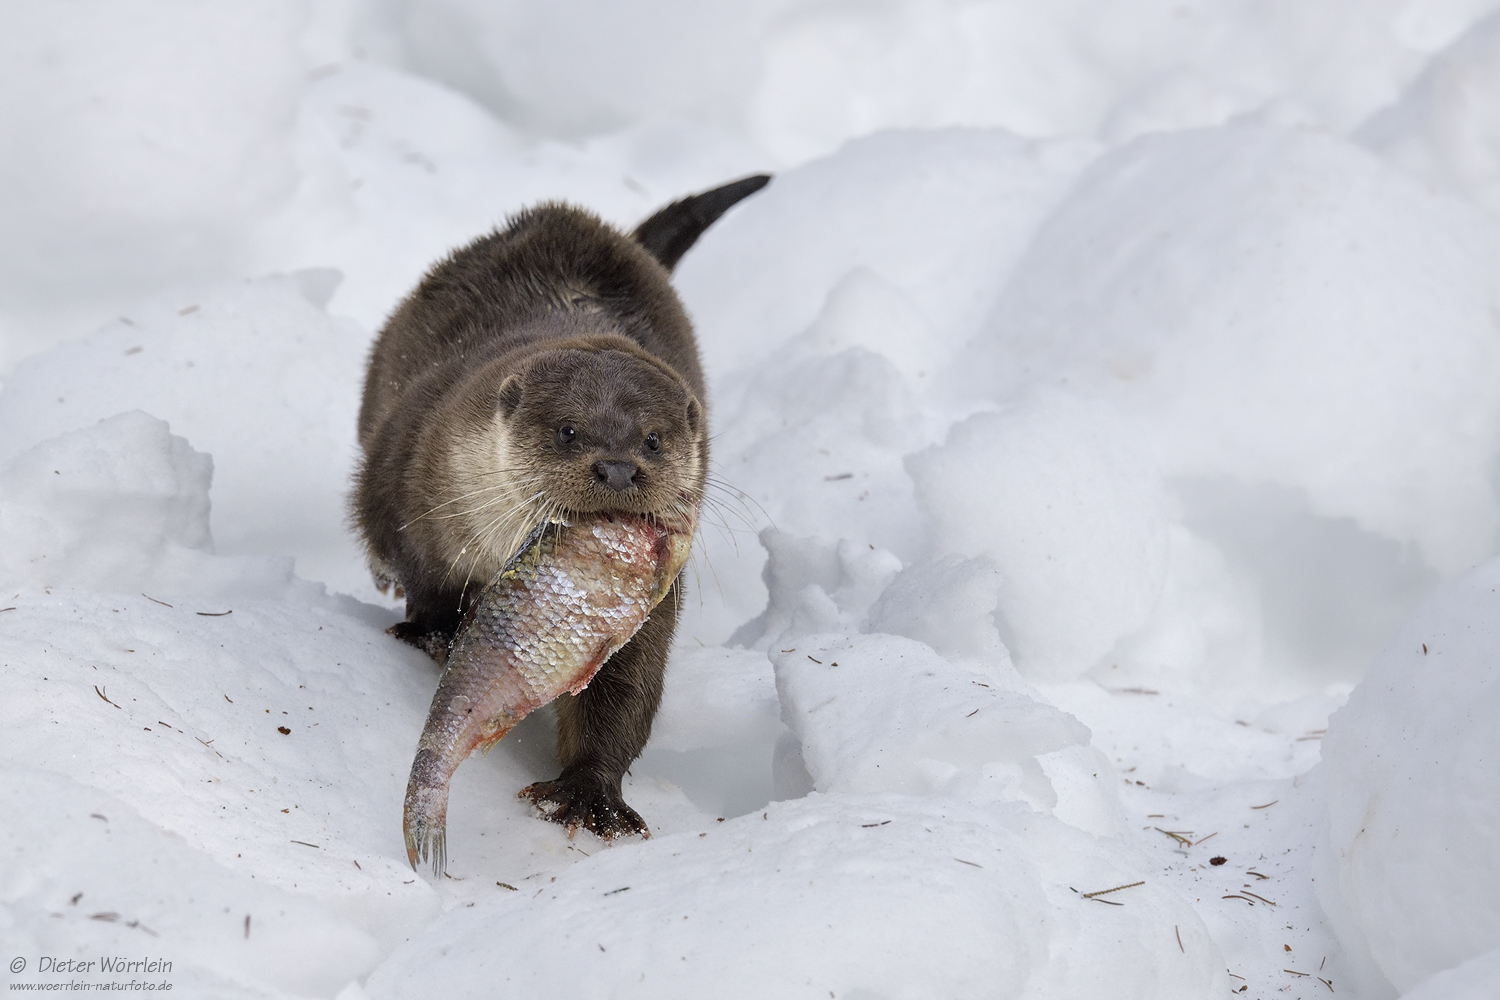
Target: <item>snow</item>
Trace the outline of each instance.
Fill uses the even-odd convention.
[[[1406,623],[1330,723],[1323,765],[1330,790],[1328,836],[1336,854],[1339,896],[1348,919],[1363,936],[1381,973],[1398,988],[1406,991],[1424,979],[1491,951],[1500,929],[1500,908],[1494,901],[1498,881],[1491,854],[1500,832],[1500,805],[1493,796],[1493,763],[1500,753],[1500,739],[1486,722],[1500,706],[1496,669],[1496,634],[1500,627],[1500,563],[1491,561],[1442,588]]]
[[[477,995],[493,990],[524,995],[555,990],[566,996],[892,996],[1085,996],[1107,990],[1163,997],[1200,997],[1204,986],[1227,986],[1228,975],[1211,959],[1212,947],[1184,901],[1166,892],[1137,890],[1130,916],[1081,898],[1069,883],[1081,879],[1106,887],[1130,879],[1138,860],[1122,845],[1106,843],[1023,806],[985,809],[955,805],[936,807],[908,795],[818,795],[780,804],[703,835],[680,834],[643,845],[633,858],[612,850],[595,863],[575,866],[537,889],[494,895],[472,910],[452,910],[432,925],[432,934],[397,951],[367,983],[371,995]],[[1174,940],[1173,924],[1185,928],[1183,951],[1160,947]]]
[[[1033,676],[1074,677],[1109,653],[1119,636],[1139,629],[1156,601],[1167,569],[1167,500],[1160,479],[1140,457],[1112,411],[1066,396],[1032,400],[1002,411],[979,413],[953,425],[943,443],[906,459],[922,510],[929,516],[940,551],[992,559],[1002,579],[995,614],[1008,625],[1008,645]]]
[[[1377,113],[1354,134],[1358,140],[1419,176],[1438,189],[1468,196],[1493,211],[1500,207],[1500,161],[1495,152],[1500,130],[1500,119],[1495,96],[1500,87],[1500,61],[1495,57],[1500,46],[1500,17],[1490,16],[1470,29],[1461,39],[1433,58],[1421,76],[1397,102]]]
[[[321,309],[339,280],[336,272],[325,270],[180,288],[133,304],[128,314],[90,335],[18,364],[0,395],[0,423],[6,427],[0,462],[72,428],[85,428],[123,411],[145,410],[177,427],[192,427],[192,444],[213,454],[213,538],[223,554],[297,553],[304,574],[349,593],[373,593],[356,544],[345,529],[345,480],[329,474],[328,461],[348,470],[357,452],[346,419],[357,408],[359,383],[348,374],[362,368],[370,335],[351,321],[331,318]],[[202,524],[195,529],[207,537],[208,482],[204,481]]]
[[[1491,950],[1478,957],[1436,974],[1404,995],[1409,1000],[1477,1000],[1486,996],[1492,988],[1493,978],[1500,969],[1500,950]]]
[[[480,996],[1195,997],[1467,998],[1490,995],[1500,948],[1493,645],[1500,574],[1500,220],[1500,5],[1489,0],[968,3],[521,4],[450,0],[202,5],[136,1],[0,7],[0,585],[0,956],[28,960],[8,983],[105,982],[107,974],[42,972],[40,961],[150,955],[180,995],[215,998]],[[515,792],[555,773],[552,718],[539,712],[453,780],[447,877],[434,883],[405,864],[399,801],[438,668],[382,632],[400,612],[373,588],[345,515],[363,362],[378,324],[432,260],[535,200],[566,197],[628,226],[671,198],[764,168],[777,179],[710,229],[677,270],[711,381],[714,477],[661,713],[625,790],[654,836],[607,845],[536,819]]]
[[[1414,544],[1426,564],[1450,574],[1489,554],[1498,522],[1486,466],[1495,448],[1495,407],[1476,386],[1494,377],[1500,358],[1493,345],[1492,276],[1500,255],[1493,217],[1474,207],[1440,197],[1347,143],[1313,131],[1245,125],[1148,137],[1100,157],[1044,226],[993,311],[985,339],[991,367],[968,371],[986,384],[1068,380],[1074,391],[1105,397],[1146,423],[1153,456],[1166,476],[1229,477],[1301,488],[1316,515],[1353,518],[1364,529]]]
[[[0,237],[0,296],[6,304],[7,367],[41,345],[45,336],[77,336],[113,302],[164,283],[234,274],[254,263],[253,244],[266,216],[284,204],[300,181],[292,137],[307,63],[299,38],[303,15],[298,5],[258,0],[218,12],[181,0],[122,3],[90,0],[66,5],[4,4],[7,27],[0,45],[0,162],[5,163],[0,208],[8,223]]]

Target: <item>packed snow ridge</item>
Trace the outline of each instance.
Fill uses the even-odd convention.
[[[0,262],[0,949],[11,985],[109,981],[100,956],[172,963],[134,978],[204,998],[651,997],[925,998],[1488,997],[1500,968],[1500,728],[1500,219],[1499,3],[1317,1],[1275,11],[1235,0],[871,5],[518,3],[440,0],[200,7],[161,0],[11,7],[0,40],[0,145],[6,158]],[[539,198],[567,198],[628,226],[671,198],[764,168],[777,179],[710,230],[676,273],[710,373],[715,487],[699,533],[663,710],[625,791],[654,836],[605,844],[536,819],[515,792],[555,773],[552,720],[539,712],[454,778],[445,879],[412,873],[401,842],[401,794],[439,668],[383,632],[402,612],[373,588],[345,516],[363,362],[381,319],[434,259]]]

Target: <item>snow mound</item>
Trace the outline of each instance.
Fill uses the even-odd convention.
[[[1010,646],[1029,677],[1076,677],[1099,663],[1121,636],[1139,629],[1158,600],[1167,566],[1167,504],[1161,482],[1124,432],[1111,408],[1060,396],[1039,399],[999,413],[981,413],[953,426],[943,444],[910,457],[906,463],[922,507],[931,520],[940,552],[991,559],[999,573],[998,613]]]
[[[1049,209],[1063,193],[1084,153],[1056,154],[999,130],[950,129],[927,132],[886,132],[854,140],[834,154],[777,175],[773,183],[711,229],[680,265],[674,280],[700,331],[706,369],[721,380],[740,366],[773,357],[784,342],[805,331],[825,308],[837,285],[855,272],[864,272],[863,286],[882,283],[890,288],[866,314],[880,317],[872,325],[839,324],[844,345],[859,344],[901,360],[920,344],[925,362],[910,366],[933,374],[948,350],[952,334],[967,335],[981,322],[998,286]],[[917,330],[901,330],[900,319],[915,314]]]
[[[1493,862],[1500,845],[1500,805],[1495,796],[1494,768],[1500,757],[1500,732],[1491,724],[1500,706],[1500,562],[1494,559],[1441,589],[1401,629],[1346,705],[1332,716],[1322,749],[1329,795],[1326,829],[1337,860],[1337,905],[1366,944],[1368,958],[1398,990],[1409,990],[1428,977],[1492,951],[1500,944],[1500,871]],[[1334,888],[1319,886],[1326,897]]]
[[[75,957],[103,948],[152,946],[208,978],[329,997],[439,908],[431,888],[413,878],[400,849],[399,802],[432,681],[418,655],[379,634],[380,613],[302,582],[293,600],[99,594],[69,587],[21,592],[0,620],[0,660],[7,664],[7,696],[0,708],[0,755],[10,762],[5,792],[28,807],[9,809],[4,839],[7,905],[48,954]],[[118,913],[117,922],[90,919],[97,912]]]
[[[1011,661],[994,623],[996,574],[986,559],[944,558],[902,569],[891,553],[844,539],[832,544],[768,529],[761,536],[769,555],[763,575],[770,595],[765,611],[735,634],[734,642],[765,650],[773,666],[782,727],[776,742],[771,785],[776,799],[797,798],[813,790],[864,793],[885,791],[954,797],[967,802],[1022,801],[1094,834],[1120,835],[1126,830],[1108,762],[1091,747],[1089,730],[1072,717],[1038,701]]]
[[[273,886],[241,867],[225,865],[147,820],[117,797],[46,771],[8,767],[0,771],[0,800],[12,819],[0,827],[0,853],[11,876],[2,887],[14,926],[5,928],[6,944],[27,955],[127,955],[135,959],[167,942],[172,967],[160,976],[137,974],[132,979],[171,983],[171,988],[193,997],[232,1000],[267,997],[267,988],[293,995],[328,996],[373,965],[379,952],[376,938],[298,890]]]
[[[768,625],[745,623],[767,607],[766,581],[743,553],[757,550],[751,530],[769,523],[775,526],[761,540],[788,558],[813,560],[822,575],[832,571],[822,547],[833,546],[845,527],[858,525],[858,538],[848,540],[845,557],[857,559],[861,550],[885,552],[868,570],[883,578],[847,583],[859,592],[860,614],[904,561],[927,555],[926,527],[901,460],[905,452],[924,443],[925,421],[910,382],[886,358],[861,347],[853,347],[828,356],[793,350],[755,369],[738,406],[732,402],[710,420],[726,429],[713,442],[714,465],[702,528],[695,545],[695,577],[704,599],[686,610],[683,631],[703,641],[720,642],[735,633],[735,642],[757,640]],[[837,589],[829,576],[807,579]]]
[[[1493,550],[1500,518],[1491,469],[1500,444],[1500,403],[1488,388],[1500,375],[1500,343],[1493,335],[1500,253],[1500,227],[1485,212],[1431,192],[1353,145],[1316,132],[1244,124],[1141,138],[1097,160],[1040,230],[954,377],[1003,404],[1028,400],[1039,386],[1063,387],[1105,413],[1112,434],[1132,447],[1111,449],[1110,458],[1160,478],[1184,531],[1168,531],[1167,593],[1176,601],[1217,592],[1191,615],[1196,622],[1258,617],[1238,643],[1261,641],[1268,672],[1351,679],[1379,646],[1380,620],[1404,615],[1437,575],[1459,571]],[[1147,538],[1161,531],[1161,506],[1094,497],[1120,523],[1119,538]],[[1186,634],[1178,615],[1161,614],[1126,641],[1174,657],[1162,636]],[[1177,664],[1206,678],[1226,674],[1226,661],[1191,654],[1198,662]],[[1014,593],[1028,593],[1032,582],[1012,561],[998,563]],[[1115,600],[1116,630],[1140,619],[1142,593],[1133,607]],[[1027,670],[1030,637],[1018,615],[1016,661]],[[1088,651],[1099,656],[1111,630],[1101,626]],[[1352,595],[1346,607],[1328,601],[1340,592]],[[1078,641],[1053,629],[1054,643]],[[1014,539],[1037,530],[1015,524]]]
[[[1500,16],[1491,15],[1431,60],[1423,73],[1397,103],[1373,116],[1353,137],[1442,190],[1471,198],[1492,211],[1500,211]]]
[[[1486,387],[1500,378],[1500,345],[1491,334],[1500,299],[1500,226],[1485,212],[1432,192],[1357,146],[1309,129],[1245,123],[1140,138],[1092,161],[1069,190],[1066,181],[1091,154],[960,130],[875,136],[787,174],[716,227],[684,262],[681,280],[715,378],[716,508],[707,516],[697,580],[706,597],[684,624],[702,642],[720,641],[767,605],[766,590],[744,570],[742,527],[770,522],[790,537],[851,540],[891,552],[907,566],[947,557],[986,558],[997,575],[995,626],[1025,675],[1057,680],[1120,666],[1148,685],[1167,674],[1230,690],[1269,684],[1290,697],[1355,678],[1399,618],[1439,579],[1487,555],[1500,535],[1500,507],[1490,469],[1500,446],[1500,406]]]
[[[1155,1000],[1202,997],[1229,987],[1222,961],[1198,917],[1181,897],[1148,884],[1114,895],[1125,907],[1103,906],[1081,894],[1139,881],[1142,860],[1116,843],[1101,841],[1021,806],[984,809],[897,795],[820,795],[772,806],[699,835],[676,835],[595,856],[547,881],[487,889],[472,909],[452,909],[395,952],[365,983],[371,998],[554,994],[572,997],[730,998],[917,997],[1067,998],[1104,995]]]
[[[267,553],[300,557],[303,575],[357,594],[374,594],[345,525],[345,496],[355,457],[354,428],[368,335],[350,322],[331,318],[321,309],[340,279],[336,272],[324,270],[174,290],[137,303],[128,315],[84,338],[58,346],[19,365],[0,391],[0,463],[50,437],[91,426],[124,410],[143,410],[167,421],[175,431],[214,455],[214,539],[224,554]],[[136,459],[122,441],[118,463],[122,469]],[[205,523],[195,529],[207,538],[207,479],[201,501]]]
[[[921,643],[895,636],[823,634],[802,637],[793,648],[772,652],[783,717],[800,741],[803,757],[817,790],[867,793],[893,790],[915,795],[963,791],[984,799],[977,787],[994,781],[997,793],[1008,783],[1023,783],[1027,763],[1034,778],[1042,777],[1033,757],[1089,742],[1090,732],[1077,720],[1018,691],[1014,671],[952,664]]]
[[[183,438],[171,435],[167,423],[139,411],[127,412],[36,445],[16,457],[0,475],[0,587],[46,587],[67,584],[105,591],[132,592],[145,588],[161,593],[284,592],[292,579],[290,561],[256,557],[214,559],[209,524],[209,486],[214,470],[210,456],[194,451]]]
[[[756,79],[756,30],[761,5],[721,0],[712,3],[684,4],[658,0],[642,7],[624,8],[604,0],[557,6],[478,0],[406,0],[402,26],[406,50],[416,69],[479,97],[521,127],[567,136],[608,131],[649,115],[691,115],[705,119],[731,118]]]
[[[1131,134],[1142,129],[1213,125],[1288,94],[1331,127],[1347,129],[1390,101],[1421,68],[1424,53],[1443,46],[1486,12],[1487,4],[1327,0],[1268,10],[1254,3],[1141,0],[1126,7],[1103,0],[1060,0],[1042,5],[980,0],[955,7],[918,0],[832,6],[788,0],[683,4],[653,0],[625,16],[611,3],[589,0],[556,7],[476,0],[406,0],[386,14],[396,59],[476,97],[504,118],[531,132],[572,137],[616,128],[654,114],[686,117],[706,126],[737,130],[790,163],[826,154],[852,138],[885,129],[962,125],[1002,127],[1027,135]]]
[[[1500,507],[1489,479],[1489,460],[1500,448],[1500,404],[1482,388],[1500,378],[1500,343],[1492,336],[1500,265],[1500,225],[1482,211],[1436,195],[1348,143],[1308,131],[1242,126],[1143,138],[1097,161],[1039,234],[995,309],[983,350],[993,350],[989,379],[1002,394],[1020,381],[1067,379],[1070,386],[1119,404],[1167,476],[1224,476],[1305,490],[1317,514],[1352,517],[1366,531],[1415,545],[1428,565],[1453,573],[1487,554],[1500,527]],[[1207,259],[1231,262],[1205,270]]]
[[[948,658],[994,664],[1010,664],[1009,652],[1001,641],[994,617],[1002,577],[991,561],[984,557],[967,559],[952,555],[905,566],[886,586],[869,610],[863,631],[902,636],[919,641]]]
[[[1493,995],[1496,979],[1500,974],[1500,947],[1482,954],[1455,967],[1433,975],[1402,995],[1402,1000],[1486,1000]]]
[[[0,192],[0,213],[9,221],[0,234],[0,303],[23,312],[69,302],[66,326],[74,329],[103,303],[146,293],[167,281],[213,277],[247,266],[253,254],[254,231],[264,218],[289,201],[300,177],[291,141],[306,65],[299,43],[306,13],[297,4],[258,0],[220,11],[181,0],[94,1],[67,5],[4,4],[5,31],[0,34],[0,161],[7,166]],[[24,356],[11,345],[0,364]],[[36,335],[18,324],[17,335]]]

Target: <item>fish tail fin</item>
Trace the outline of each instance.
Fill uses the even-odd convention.
[[[428,751],[420,751],[408,785],[403,812],[403,830],[409,863],[417,871],[419,862],[430,861],[435,879],[444,875],[446,864],[446,810],[448,798],[448,789],[446,775],[439,784],[427,784],[418,779],[424,774],[418,768]]]
[[[419,821],[415,827],[408,827],[405,834],[408,859],[414,871],[418,871],[420,862],[430,862],[433,878],[438,880],[445,874],[446,860],[446,835],[444,826],[433,827],[426,823]]]

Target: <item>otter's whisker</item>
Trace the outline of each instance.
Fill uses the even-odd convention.
[[[424,519],[446,506],[489,492],[497,490],[508,490],[518,486],[524,488],[527,484],[524,480],[515,479],[493,486],[485,486],[471,492],[453,497],[438,504],[401,525],[398,530],[404,530],[412,524]],[[533,476],[529,478],[540,482],[540,476]]]
[[[719,595],[721,602],[725,602],[724,590],[716,569],[708,552],[695,545],[691,552],[691,557],[693,561],[695,577],[701,581],[702,574],[697,565],[697,559],[701,555],[703,562],[707,567],[708,571],[714,582],[715,588]],[[702,592],[704,588],[700,587],[699,601],[702,608]]]
[[[499,504],[516,501],[522,491],[508,491],[504,492],[497,492],[495,496],[476,506],[456,513],[441,516],[445,518],[452,518],[477,515]],[[532,499],[541,495],[542,491],[538,491],[530,497],[523,499],[511,509],[515,509]]]
[[[708,491],[715,491],[746,512],[745,519],[747,527],[754,528],[748,504],[752,505],[764,521],[775,527],[774,519],[754,497],[717,476],[711,474],[706,477],[706,496]]]
[[[506,559],[530,530],[534,521],[525,518],[515,519],[512,515],[529,507],[544,495],[539,491],[520,500],[509,508],[494,515],[482,526],[473,529],[467,534],[465,544],[450,564],[446,579],[452,579],[463,556],[471,552],[469,568],[459,595],[459,606],[461,609],[468,585],[482,557],[507,523],[516,521],[508,547],[503,550]]]

